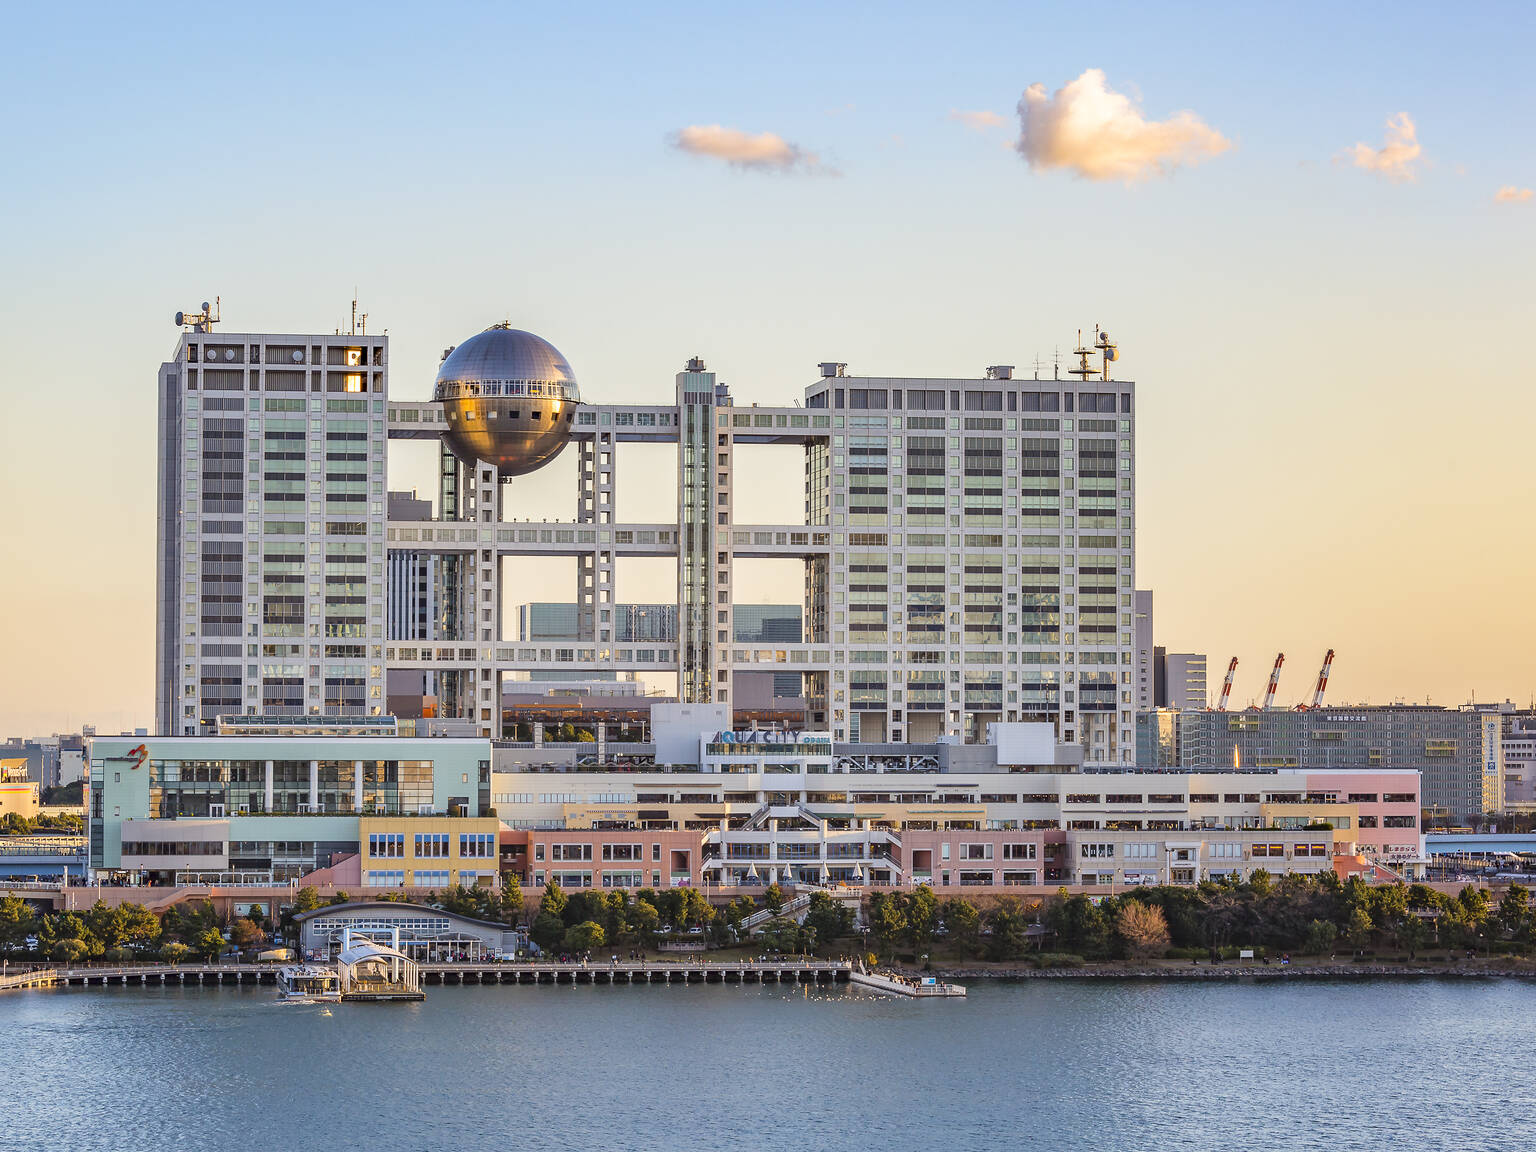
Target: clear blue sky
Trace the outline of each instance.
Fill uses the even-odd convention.
[[[567,354],[589,399],[665,398],[683,358],[703,354],[747,401],[794,399],[824,358],[873,374],[961,374],[999,361],[1027,365],[1098,321],[1114,332],[1141,391],[1139,581],[1158,592],[1158,643],[1241,658],[1252,695],[1277,648],[1289,653],[1283,696],[1302,694],[1325,646],[1340,649],[1333,690],[1343,698],[1530,696],[1536,683],[1521,507],[1528,489],[1532,375],[1522,342],[1530,317],[1536,202],[1494,203],[1497,188],[1536,186],[1536,7],[1528,5],[1066,5],[1000,4],[244,6],[25,6],[8,11],[0,92],[5,178],[0,185],[0,371],[10,416],[3,425],[0,732],[148,722],[152,698],[154,370],[174,344],[173,312],[219,293],[230,330],[329,329],[343,322],[355,284],[374,325],[391,332],[396,395],[426,396],[440,349],[501,318],[543,334]],[[1234,145],[1197,166],[1129,186],[1031,168],[1011,149],[1021,92],[1034,81],[1054,92],[1094,67],[1155,121],[1189,109]],[[709,124],[779,136],[821,158],[821,174],[744,171],[672,147],[673,132]],[[1395,184],[1337,159],[1356,141],[1381,146],[1388,116],[1408,112],[1424,150],[1417,180]],[[1009,123],[979,132],[950,119],[952,110],[993,111]]]

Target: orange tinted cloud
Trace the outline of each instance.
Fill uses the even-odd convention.
[[[1522,188],[1512,185],[1507,185],[1502,187],[1495,193],[1494,200],[1499,203],[1514,203],[1532,201],[1534,191],[1530,188]]]
[[[1039,82],[1027,88],[1018,104],[1021,132],[1014,146],[1034,169],[1065,168],[1086,179],[1134,181],[1167,174],[1181,166],[1195,164],[1231,149],[1231,142],[1191,111],[1179,111],[1163,121],[1149,120],[1129,97],[1109,89],[1103,70],[1090,69],[1051,95]]]
[[[999,114],[988,110],[951,110],[948,115],[949,119],[960,123],[971,129],[983,131],[1006,124],[1006,118]]]
[[[690,154],[722,160],[735,167],[751,170],[787,172],[826,172],[815,153],[807,151],[772,132],[754,134],[714,124],[687,126],[672,136],[673,147]]]
[[[1405,111],[1387,119],[1385,142],[1379,149],[1363,143],[1357,143],[1344,151],[1344,155],[1357,167],[1378,173],[1395,182],[1412,182],[1417,176],[1417,165],[1422,157],[1422,148],[1417,139],[1416,126]]]

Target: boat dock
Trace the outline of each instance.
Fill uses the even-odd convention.
[[[924,978],[916,981],[906,978],[895,979],[855,969],[850,975],[851,983],[887,994],[918,998],[931,997],[964,997],[968,994],[965,986],[940,982],[932,978]]]

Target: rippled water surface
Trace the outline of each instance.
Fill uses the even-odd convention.
[[[974,981],[967,1001],[899,1001],[843,988],[680,986],[431,988],[424,1005],[275,1005],[270,988],[74,989],[0,994],[0,1106],[7,1149],[300,1149],[452,1150],[573,1149],[1195,1149],[1536,1149],[1536,983],[1486,981],[1194,984]]]

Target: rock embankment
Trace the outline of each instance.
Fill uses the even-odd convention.
[[[1447,967],[1413,964],[1373,963],[1296,966],[1231,964],[1175,966],[1093,965],[1037,969],[1033,967],[984,969],[962,968],[937,969],[927,974],[946,980],[981,979],[1065,979],[1216,981],[1241,979],[1286,980],[1419,977],[1428,978],[1536,978],[1536,968],[1504,965]]]

